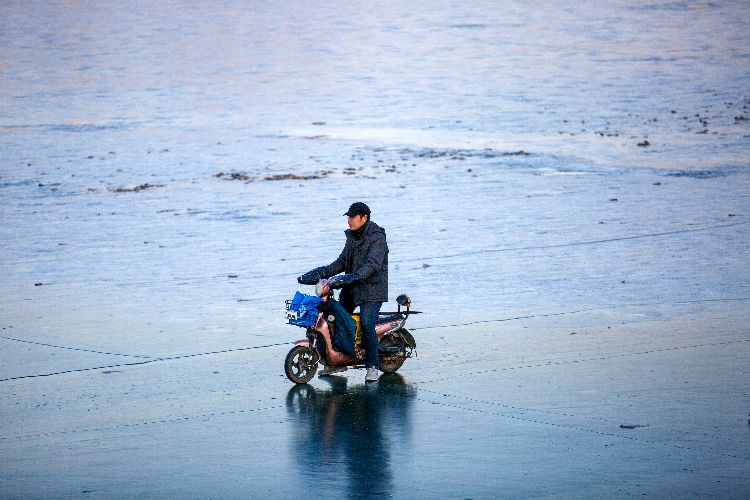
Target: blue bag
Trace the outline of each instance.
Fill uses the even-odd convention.
[[[286,301],[288,324],[304,327],[310,327],[316,324],[319,313],[318,306],[323,301],[320,297],[303,294],[297,290],[293,299]]]

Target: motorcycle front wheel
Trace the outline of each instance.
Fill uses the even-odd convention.
[[[297,345],[290,350],[285,359],[285,374],[291,381],[297,384],[304,384],[308,382],[314,377],[318,361],[318,356],[312,352],[307,346]]]
[[[379,344],[379,351],[378,355],[379,361],[379,369],[386,373],[394,373],[402,366],[405,361],[405,350],[403,338],[392,335],[386,335],[381,340]]]

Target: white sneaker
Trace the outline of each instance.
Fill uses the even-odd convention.
[[[378,368],[376,367],[371,367],[367,369],[366,378],[365,377],[366,382],[375,381],[379,380],[379,375]]]

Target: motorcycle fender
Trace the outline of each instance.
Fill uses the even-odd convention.
[[[407,346],[413,349],[416,348],[416,342],[413,336],[404,328],[403,328],[397,332],[403,337],[405,342]]]
[[[310,347],[310,343],[308,339],[302,339],[292,342],[296,345],[301,345],[309,348]]]

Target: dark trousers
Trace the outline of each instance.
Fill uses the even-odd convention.
[[[365,358],[365,364],[367,368],[374,367],[378,367],[379,363],[378,354],[378,341],[375,329],[378,315],[383,303],[381,302],[365,302],[360,305],[360,314],[363,339],[363,345],[366,353]],[[342,293],[339,298],[340,302],[348,312],[354,312],[355,306],[349,294]]]

